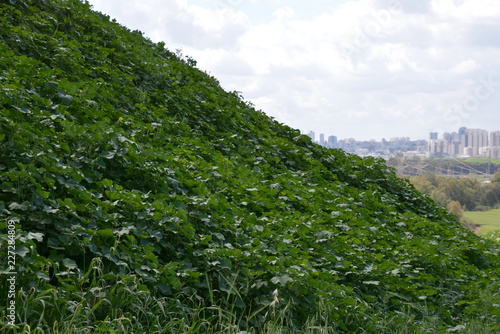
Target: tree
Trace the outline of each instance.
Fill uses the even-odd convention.
[[[485,206],[494,207],[498,204],[500,203],[500,182],[496,183],[486,184],[482,186],[480,200],[480,204]]]
[[[438,187],[440,182],[445,178],[436,176],[436,174],[428,172],[424,174],[423,177],[425,179],[429,182],[435,187]]]
[[[451,201],[449,197],[442,191],[441,191],[438,189],[434,189],[431,193],[430,195],[433,200],[443,206],[447,206],[447,204]]]
[[[498,172],[494,174],[491,180],[491,182],[497,184],[497,183],[500,184],[500,172]]]
[[[452,201],[448,203],[447,207],[448,211],[456,216],[457,216],[458,219],[461,219],[463,216],[464,210],[460,202],[456,201]]]
[[[451,200],[460,202],[466,210],[473,210],[479,203],[479,198],[481,190],[481,185],[477,180],[473,179],[446,179],[439,185],[438,189],[447,195]]]
[[[416,189],[425,194],[430,195],[435,188],[435,186],[428,180],[425,177],[421,176],[411,177],[410,181],[415,187]]]

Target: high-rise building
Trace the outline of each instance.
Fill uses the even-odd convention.
[[[491,148],[491,158],[496,159],[500,159],[500,146],[496,146]]]
[[[492,156],[492,148],[488,146],[484,146],[479,149],[479,155],[480,157],[491,158]]]
[[[495,131],[490,133],[490,141],[489,146],[492,147],[500,147],[500,131]]]
[[[336,148],[338,144],[338,141],[336,136],[329,136],[328,139],[328,147],[331,148]]]
[[[448,155],[448,142],[444,139],[431,139],[430,141],[429,139],[428,156],[431,157],[443,157]]]
[[[467,128],[465,127],[461,127],[458,132],[458,138],[457,138],[460,143],[460,148],[461,154],[464,154],[464,150],[468,145]]]
[[[466,156],[476,157],[480,156],[480,148],[488,146],[488,131],[480,129],[476,129],[460,128],[459,132],[460,140],[460,145],[463,152]]]
[[[476,129],[468,129],[467,134],[468,132],[469,140],[469,146],[467,147],[472,147],[473,149],[473,155],[476,156],[480,156],[479,151],[481,147],[485,147],[488,146],[488,133],[486,130]]]
[[[311,138],[312,142],[315,142],[315,133],[314,131],[310,131],[308,134],[309,137]]]
[[[463,147],[459,141],[454,140],[454,141],[448,143],[448,153],[452,156],[458,156],[462,154],[463,154]]]
[[[430,132],[430,140],[437,140],[438,138],[438,133],[436,132]]]
[[[325,136],[322,132],[320,135],[320,139],[319,144],[323,146],[326,146]]]

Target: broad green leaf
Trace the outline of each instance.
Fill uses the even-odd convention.
[[[98,230],[96,233],[101,236],[106,237],[113,237],[114,235],[114,231],[111,229],[100,229],[102,230]]]
[[[43,240],[43,236],[44,237],[43,233],[41,233],[29,232],[27,236],[27,239],[35,239],[40,242],[44,241]]]
[[[294,280],[288,275],[285,275],[281,276],[276,276],[271,279],[271,282],[275,284],[280,284],[278,285],[284,286],[289,282],[293,282]]]
[[[78,267],[75,261],[68,258],[64,258],[63,260],[62,258],[62,262],[66,268],[71,269],[76,269]]]

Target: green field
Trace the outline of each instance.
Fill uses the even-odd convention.
[[[475,223],[481,226],[480,235],[483,235],[489,232],[500,229],[500,209],[493,209],[495,210],[483,211],[468,211],[464,213],[465,217],[471,220]]]
[[[465,159],[461,159],[462,161],[467,162],[488,163],[497,164],[500,164],[500,159],[481,158],[467,158]]]

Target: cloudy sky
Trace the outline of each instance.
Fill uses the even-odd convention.
[[[313,131],[343,138],[363,140],[399,137],[426,139],[432,130],[440,133],[457,131],[459,127],[480,128],[491,131],[500,130],[500,0],[204,0],[89,0],[95,9],[107,14],[132,30],[138,29],[155,42],[164,41],[171,52],[182,48],[182,53],[195,59],[199,68],[214,75],[226,90],[239,92],[259,109],[281,122],[305,132]]]

